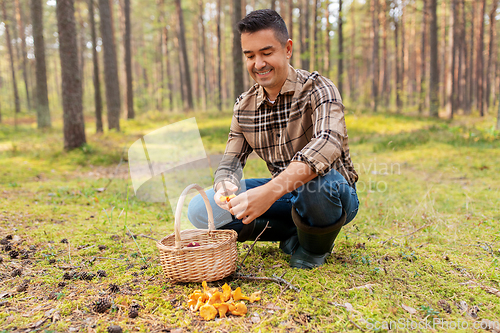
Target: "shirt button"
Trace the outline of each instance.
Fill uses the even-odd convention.
[[[280,137],[280,134],[278,132],[277,137]]]

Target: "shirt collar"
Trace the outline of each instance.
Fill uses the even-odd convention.
[[[296,85],[297,79],[297,73],[295,69],[290,65],[289,64],[289,69],[287,77],[278,95],[286,94],[287,93],[291,92],[295,92]],[[260,107],[262,103],[266,102],[267,98],[263,87],[259,85],[257,96],[257,107]]]

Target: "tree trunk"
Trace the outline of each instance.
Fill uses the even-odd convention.
[[[124,38],[124,58],[126,73],[126,97],[127,119],[134,119],[135,115],[133,101],[132,69],[131,52],[131,33],[130,10],[130,0],[124,0],[125,31]]]
[[[401,62],[399,58],[399,44],[398,40],[399,30],[400,21],[399,23],[395,17],[394,25],[395,27],[394,31],[395,37],[395,70],[396,92],[396,104],[397,112],[399,113],[401,109],[402,105],[401,100],[401,74],[400,76],[401,71],[400,66],[401,66]]]
[[[99,0],[100,20],[100,26],[102,42],[102,46],[104,53],[104,68],[105,80],[106,100],[108,116],[108,128],[111,129],[120,130],[120,111],[121,107],[117,60],[116,51],[114,44],[114,39],[110,9],[109,0]]]
[[[222,36],[221,31],[221,0],[217,0],[217,13],[216,22],[217,28],[216,26],[217,32],[217,94],[216,92],[217,100],[217,106],[220,112],[222,109],[222,64],[221,40]]]
[[[383,50],[382,67],[380,75],[379,87],[381,87],[381,94],[380,94],[383,99],[384,106],[388,106],[389,101],[388,96],[388,71],[387,60],[388,56],[387,41],[387,5],[385,0],[382,3],[382,8],[380,12],[380,16],[382,20],[382,32]]]
[[[96,33],[94,13],[94,0],[88,0],[89,10],[90,23],[91,27],[92,49],[93,71],[94,95],[95,110],[96,126],[96,133],[103,133],[102,112],[102,100],[100,87],[99,68],[99,64],[97,50]]]
[[[430,95],[430,116],[435,117],[439,117],[439,81],[438,58],[438,44],[437,31],[438,27],[437,22],[437,0],[429,0],[429,6],[430,14],[429,21],[430,25],[429,29],[430,35],[430,83],[429,87]]]
[[[442,104],[446,104],[446,88],[445,90],[448,75],[447,66],[446,56],[447,52],[446,45],[446,24],[444,23],[447,17],[446,12],[446,6],[447,4],[445,0],[440,4],[442,4],[443,20],[442,18],[443,23],[441,27],[442,44],[441,45],[441,57],[440,82],[442,83],[439,88]]]
[[[300,50],[301,54],[300,53],[301,65],[302,69],[309,70],[310,66],[310,61],[309,38],[309,0],[302,0],[301,17],[301,24],[302,28],[301,33],[301,46]]]
[[[495,53],[496,27],[496,13],[498,6],[498,0],[494,0],[491,10],[489,14],[490,20],[489,39],[488,60],[486,74],[486,79],[485,102],[485,109],[487,110],[490,104],[491,82],[493,75],[493,81],[495,78],[493,68],[493,60]]]
[[[349,84],[349,98],[353,101],[356,97],[356,88],[357,84],[355,82],[356,64],[355,55],[356,33],[354,26],[351,30],[351,40],[350,51],[351,53],[349,70],[350,72],[348,76]],[[351,22],[355,23],[355,1],[353,1],[351,5],[350,12],[350,18]]]
[[[373,35],[372,56],[372,76],[371,74],[372,83],[371,106],[374,112],[378,111],[377,110],[378,104],[378,90],[379,68],[379,35],[378,30],[379,26],[378,17],[378,0],[371,0],[371,6],[370,10],[372,15],[372,31]]]
[[[166,70],[168,83],[169,95],[169,109],[172,110],[174,105],[173,94],[173,88],[171,72],[170,59],[168,45],[168,35],[169,31],[168,31],[167,27],[164,27],[165,47]]]
[[[318,47],[317,28],[318,23],[317,16],[317,9],[319,0],[314,0],[313,16],[312,25],[312,40],[310,48],[311,52],[310,60],[311,60],[309,69],[307,69],[311,72],[315,71],[317,66],[316,61],[316,56]]]
[[[164,85],[164,69],[163,62],[164,54],[163,56],[164,30],[165,21],[164,18],[165,14],[164,5],[164,0],[157,0],[156,2],[158,14],[158,46],[157,55],[158,53],[157,63],[159,66],[158,74],[159,78],[159,88],[156,93],[157,97],[157,110],[163,111],[163,107],[164,103],[163,96],[165,92]]]
[[[338,84],[338,89],[341,93],[342,95],[343,89],[343,75],[344,77],[343,68],[343,60],[344,56],[343,49],[343,32],[342,28],[343,28],[342,24],[343,24],[342,0],[339,0],[338,23]],[[353,56],[355,55],[350,55]]]
[[[31,109],[31,101],[29,87],[28,77],[27,62],[26,39],[24,31],[24,17],[22,9],[19,0],[16,0],[16,15],[18,27],[19,32],[21,41],[22,64],[23,70],[23,78],[25,83],[25,87],[27,100],[28,109],[32,110]]]
[[[14,57],[11,40],[9,29],[9,23],[8,25],[9,20],[7,16],[7,12],[5,4],[6,0],[2,0],[2,7],[4,23],[6,40],[10,59],[10,67],[11,71],[13,88],[14,92],[15,104],[15,112],[20,114],[20,103],[18,91],[17,87],[17,83],[14,62]]]
[[[401,42],[401,53],[400,76],[400,97],[403,97],[406,90],[406,82],[407,84],[406,77],[407,73],[406,69],[408,68],[407,55],[407,46],[408,42],[406,38],[406,31],[405,27],[406,21],[406,8],[403,2],[401,10],[400,32],[401,36],[400,40]],[[404,101],[400,100],[402,106]],[[402,110],[398,108],[400,112]],[[405,101],[406,103],[406,98]]]
[[[51,127],[51,120],[48,97],[47,78],[46,72],[45,49],[43,33],[43,8],[41,0],[31,0],[31,7],[32,27],[34,43],[34,48],[36,67],[36,98],[37,124],[38,128],[47,128]]]
[[[485,14],[486,0],[479,1],[479,15],[478,30],[479,30],[477,43],[476,46],[476,60],[477,64],[476,71],[477,69],[476,75],[478,88],[477,89],[477,103],[481,118],[484,114],[484,88],[483,57],[484,45],[483,41],[484,37],[484,18]]]
[[[325,41],[325,50],[323,58],[323,68],[322,73],[323,71],[324,75],[330,77],[331,75],[330,65],[331,49],[330,33],[332,30],[332,25],[330,21],[330,13],[329,8],[330,0],[327,0],[326,5],[324,12],[325,17],[324,18],[326,22]],[[339,90],[340,91],[341,91],[339,86],[337,86]],[[341,51],[342,50],[339,50],[339,56]]]
[[[451,12],[449,20],[449,32],[448,41],[449,45],[448,52],[448,63],[450,67],[446,83],[446,116],[448,119],[452,119],[454,114],[454,109],[455,105],[454,100],[454,95],[456,90],[455,83],[455,59],[456,47],[455,43],[456,17],[457,15],[456,0],[451,0]]]
[[[234,94],[233,96],[235,101],[244,91],[243,74],[243,58],[242,49],[240,43],[240,36],[237,29],[237,25],[241,18],[241,10],[242,12],[241,4],[241,0],[233,0],[233,13],[232,17],[233,35],[233,45],[232,49],[233,65],[233,73],[234,75],[233,80]]]
[[[74,15],[74,0],[57,0],[56,13],[57,17],[59,40],[59,50],[61,63],[62,79],[63,112],[64,128],[64,149],[70,149],[80,147],[86,143],[82,101],[82,91],[78,59],[77,33]]]
[[[203,0],[199,0],[199,11],[200,9],[199,18],[200,37],[201,41],[201,63],[200,63],[202,70],[202,104],[203,110],[207,109],[208,92],[207,91],[209,83],[207,74],[206,53],[206,45],[205,30],[205,26],[203,16],[204,8],[204,4]]]
[[[422,114],[424,107],[425,103],[426,89],[426,55],[427,33],[427,23],[428,1],[430,0],[423,0],[424,4],[423,11],[422,23],[421,40],[421,59],[420,80],[419,103],[418,108],[419,114]]]
[[[184,81],[186,86],[187,100],[189,110],[193,110],[194,106],[193,101],[191,80],[187,50],[186,43],[184,21],[183,16],[183,12],[181,6],[181,0],[175,0],[175,4],[177,13],[180,32],[179,37],[180,51],[182,55],[184,71],[184,76],[185,74]]]

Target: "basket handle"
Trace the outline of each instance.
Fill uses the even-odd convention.
[[[177,204],[175,215],[175,224],[174,228],[175,236],[175,248],[180,250],[181,246],[180,226],[181,222],[181,214],[183,205],[188,192],[193,188],[197,190],[201,195],[204,201],[208,215],[208,226],[209,232],[215,230],[215,227],[213,217],[213,211],[206,193],[202,187],[197,184],[191,184],[185,188],[181,194]]]

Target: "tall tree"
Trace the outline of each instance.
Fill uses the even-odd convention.
[[[97,52],[97,43],[94,13],[94,0],[88,0],[91,31],[92,50],[93,70],[94,98],[95,107],[96,129],[96,133],[103,133],[102,112],[102,100],[100,87],[99,68],[99,64]]]
[[[217,32],[217,89],[217,108],[222,112],[222,63],[221,40],[222,36],[221,31],[221,0],[217,0],[216,28]]]
[[[114,43],[113,27],[109,0],[99,0],[100,24],[100,28],[102,41],[102,45],[104,53],[104,69],[105,79],[106,101],[108,117],[108,128],[111,129],[120,130],[120,111],[121,107],[119,81],[118,78],[118,69],[116,51]]]
[[[243,56],[241,47],[240,42],[240,36],[237,29],[237,23],[241,20],[242,16],[241,12],[242,10],[241,4],[241,0],[233,0],[233,13],[232,18],[233,40],[232,54],[233,60],[233,72],[234,76],[233,80],[234,94],[234,101],[244,91],[243,76]]]
[[[477,89],[477,104],[480,114],[480,116],[484,116],[484,84],[483,61],[484,41],[483,43],[484,35],[484,18],[485,14],[486,0],[481,0],[483,1],[479,1],[479,17],[478,28],[479,32],[476,47],[476,60],[477,64],[476,69],[476,76],[478,88]]]
[[[439,81],[438,58],[438,44],[437,31],[438,27],[437,22],[437,0],[429,0],[429,11],[430,15],[429,19],[430,49],[430,82],[429,86],[430,96],[430,116],[435,117],[439,117]]]
[[[370,9],[372,16],[372,35],[373,39],[372,52],[372,76],[371,74],[372,84],[371,107],[376,113],[378,105],[378,90],[379,68],[379,35],[378,30],[379,26],[378,17],[378,0],[371,0],[371,4]]]
[[[301,11],[300,15],[301,23],[301,45],[300,49],[301,67],[305,70],[309,70],[310,66],[310,60],[309,37],[309,0],[302,0],[302,6],[300,10]]]
[[[127,118],[130,119],[134,119],[135,115],[133,101],[132,71],[131,50],[131,33],[130,10],[130,0],[124,0],[124,16],[125,22],[124,45],[124,58],[126,73],[126,96]],[[160,45],[163,43],[160,41]]]
[[[77,34],[74,13],[74,0],[57,0],[56,10],[59,39],[59,48],[62,77],[63,118],[64,132],[64,149],[71,149],[80,147],[86,143],[84,120],[83,115],[82,94],[82,90],[79,67],[78,55]]]
[[[9,29],[9,20],[5,4],[6,0],[2,0],[2,6],[3,16],[5,31],[6,40],[10,59],[10,67],[11,71],[13,88],[15,101],[15,112],[18,113],[20,112],[20,101],[17,87],[17,83],[14,62],[14,58],[11,39]]]
[[[421,56],[420,54],[421,60],[420,79],[420,83],[418,104],[418,108],[420,115],[423,111],[425,102],[426,90],[426,53],[427,37],[428,3],[429,0],[423,0],[423,13],[422,20],[421,43]]]
[[[395,73],[396,95],[396,106],[398,113],[402,106],[401,99],[402,90],[401,81],[401,59],[399,59],[399,29],[400,23],[398,19],[397,14],[394,14],[394,29],[395,51]],[[396,7],[397,9],[397,4]]]
[[[383,102],[386,107],[389,103],[388,84],[388,66],[387,61],[388,57],[387,36],[387,0],[382,0],[381,3],[382,7],[380,11],[380,19],[382,22],[381,27],[382,25],[382,47],[383,51],[382,60],[382,65],[381,67],[379,85],[381,98],[383,98]]]
[[[453,118],[455,104],[454,101],[454,95],[456,90],[455,83],[455,61],[456,45],[455,41],[456,39],[455,35],[456,27],[457,7],[456,0],[451,0],[451,13],[449,19],[449,32],[448,41],[449,45],[448,52],[448,63],[450,67],[446,83],[446,115],[449,120]]]
[[[318,10],[319,0],[315,0],[313,1],[314,5],[313,11],[312,30],[312,40],[310,50],[311,50],[310,63],[310,68],[305,70],[309,70],[311,72],[317,70],[317,65],[316,60],[318,52],[318,40],[317,36],[318,32],[318,19],[317,14]]]
[[[343,75],[344,77],[343,68],[343,60],[344,56],[343,47],[343,14],[342,7],[343,1],[339,0],[338,21],[338,80],[337,85],[338,83],[338,88],[342,95],[343,89]]]
[[[169,105],[170,110],[172,110],[174,105],[173,96],[173,85],[172,81],[170,60],[169,53],[169,42],[168,44],[169,38],[169,31],[167,27],[164,27],[165,49],[166,67],[167,79],[168,83]]]
[[[181,0],[175,0],[175,4],[178,18],[179,28],[179,46],[183,61],[183,65],[184,81],[186,88],[188,109],[191,110],[194,108],[192,92],[191,80],[187,50],[186,43],[184,21],[183,16],[183,12],[181,6]]]
[[[198,16],[199,23],[199,27],[201,43],[201,63],[200,63],[202,70],[202,98],[203,110],[206,110],[207,106],[209,81],[207,73],[206,54],[206,43],[205,26],[203,16],[204,10],[204,4],[203,0],[199,0],[198,5],[199,3],[199,18]]]
[[[489,14],[490,21],[489,36],[488,61],[486,71],[486,78],[485,101],[485,109],[487,110],[490,103],[491,83],[492,75],[494,80],[493,59],[495,55],[496,25],[496,13],[498,6],[498,1],[494,0],[491,10]]]
[[[28,109],[31,109],[31,100],[30,95],[28,78],[27,63],[26,38],[24,28],[24,16],[23,12],[22,7],[19,0],[16,0],[16,16],[21,42],[22,65],[23,69],[23,77],[25,85]]]

